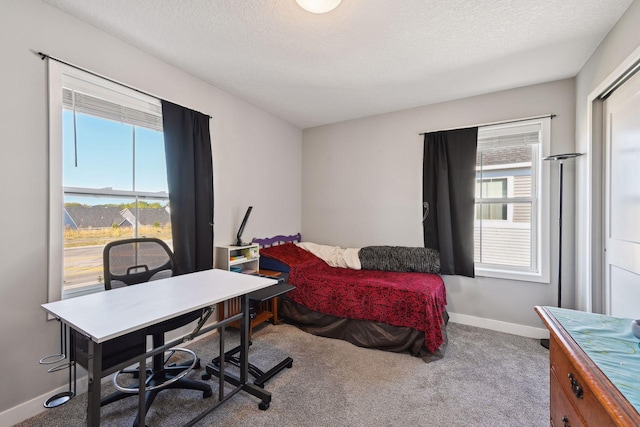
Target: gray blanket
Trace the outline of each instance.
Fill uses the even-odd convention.
[[[440,258],[439,251],[430,248],[414,247],[384,246],[368,246],[360,249],[359,254],[359,258],[363,269],[374,270],[380,270],[398,272],[421,272],[438,274],[440,271]]]

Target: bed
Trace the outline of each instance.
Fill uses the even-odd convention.
[[[448,319],[446,311],[446,291],[440,275],[431,273],[367,269],[364,261],[361,269],[357,269],[331,266],[323,259],[297,245],[302,237],[298,234],[291,236],[277,236],[270,238],[252,240],[260,245],[260,269],[282,272],[296,289],[280,299],[279,315],[288,322],[312,334],[345,340],[359,346],[397,352],[407,352],[428,362],[443,358],[447,343],[446,326]],[[393,256],[385,256],[385,268],[394,270]],[[398,248],[380,247],[387,250],[386,255],[398,253]]]

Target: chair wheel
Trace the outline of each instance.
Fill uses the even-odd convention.
[[[212,396],[213,394],[213,392],[211,388],[209,388],[209,389],[203,392],[203,398],[207,398]]]
[[[263,401],[261,402],[260,402],[258,406],[260,410],[262,410],[264,411],[268,409],[271,403]]]
[[[212,376],[211,374],[207,373],[205,375],[204,373],[201,377],[202,380],[210,380]]]
[[[291,362],[287,365],[286,366],[287,368],[291,368],[293,363],[294,362]]]

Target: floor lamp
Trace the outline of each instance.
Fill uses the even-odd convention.
[[[562,240],[563,206],[563,165],[565,160],[569,160],[582,155],[584,153],[567,153],[565,154],[560,154],[544,157],[543,160],[550,161],[558,161],[559,167],[559,175],[558,179],[559,183],[558,214],[558,276],[557,285],[558,291],[557,302],[557,306],[561,308],[562,290]],[[549,347],[549,339],[541,339],[539,344],[548,349]]]

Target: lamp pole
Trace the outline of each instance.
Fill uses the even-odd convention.
[[[558,291],[557,298],[557,306],[562,308],[562,236],[563,214],[563,171],[564,161],[570,159],[583,155],[583,153],[567,153],[563,154],[560,154],[544,157],[543,160],[548,161],[558,161],[559,167],[559,174],[558,181],[559,179],[558,202],[559,205],[558,210],[558,268],[557,291]],[[549,348],[549,339],[541,339],[540,344],[547,349]]]

